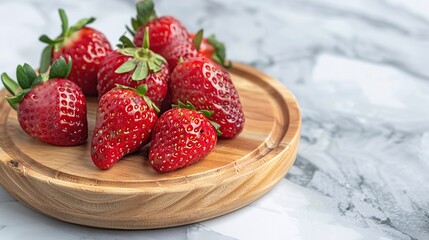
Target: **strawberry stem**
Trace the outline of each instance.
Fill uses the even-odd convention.
[[[146,27],[145,29],[143,43],[143,49],[150,49],[149,33],[149,27]]]

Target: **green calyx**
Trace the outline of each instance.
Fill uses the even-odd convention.
[[[194,35],[193,41],[192,41],[194,46],[197,51],[199,51],[199,47],[200,48],[203,37],[204,31],[205,30],[201,29]]]
[[[128,48],[137,48],[133,41],[126,36],[125,33],[119,38],[120,43],[116,45],[118,46],[117,47],[121,49]]]
[[[9,103],[13,109],[18,110],[18,105],[26,94],[35,86],[50,79],[57,78],[67,78],[71,70],[72,62],[70,56],[67,63],[63,57],[62,57],[54,62],[50,70],[49,75],[45,73],[37,74],[31,66],[27,64],[19,65],[17,66],[16,73],[17,82],[12,79],[4,72],[1,76],[2,82],[5,87],[12,97],[6,97],[6,99]]]
[[[134,36],[136,32],[137,31],[148,22],[152,20],[157,18],[156,12],[155,11],[154,4],[153,0],[144,0],[136,3],[136,8],[137,14],[136,18],[131,18],[131,22],[132,30],[130,27],[126,26],[127,30]]]
[[[144,99],[144,100],[150,108],[154,109],[156,113],[160,113],[160,109],[152,102],[150,98],[146,96],[146,94],[148,89],[146,84],[143,84],[137,87],[138,88],[133,88],[128,86],[117,84],[116,85],[117,88],[127,89],[131,90],[135,92]]]
[[[215,130],[217,135],[220,136],[222,135],[222,132],[219,130],[220,126],[219,124],[215,122],[210,120],[210,119],[214,112],[213,110],[200,110],[197,112],[199,112],[208,119],[209,119],[209,121],[214,128]],[[173,103],[172,108],[181,108],[197,111],[191,102],[187,101],[186,104],[185,104],[180,101],[178,101],[178,104],[174,104]]]
[[[63,9],[59,9],[59,14],[62,24],[62,31],[60,35],[55,39],[50,39],[47,35],[43,35],[38,39],[42,42],[46,43],[48,45],[44,49],[42,53],[41,61],[39,71],[45,73],[48,69],[51,63],[51,57],[53,51],[58,51],[67,41],[69,37],[87,25],[95,21],[95,18],[91,17],[92,18],[85,18],[80,20],[73,25],[69,27],[68,17],[67,17],[66,13]]]
[[[222,65],[223,67],[228,68],[232,67],[232,63],[230,61],[226,61],[226,49],[224,43],[217,40],[214,34],[211,35],[207,37],[207,41],[215,48],[215,51],[212,56],[212,59]]]
[[[125,47],[117,51],[123,55],[133,57],[117,68],[114,72],[119,74],[124,73],[133,72],[131,78],[135,81],[140,81],[144,79],[148,76],[150,72],[156,73],[162,70],[162,65],[166,63],[166,60],[160,55],[155,53],[149,49],[149,29],[150,28],[146,27],[145,32],[142,48],[138,48],[134,45],[130,39],[123,35],[120,39],[121,43],[119,46]]]

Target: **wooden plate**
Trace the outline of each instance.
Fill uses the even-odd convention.
[[[300,112],[296,99],[282,84],[249,66],[236,63],[230,71],[241,98],[246,120],[244,131],[237,138],[230,140],[220,140],[212,153],[200,162],[180,170],[164,174],[156,173],[150,166],[146,158],[148,147],[119,161],[111,170],[105,171],[98,170],[93,164],[89,155],[89,143],[74,147],[58,147],[45,144],[26,135],[20,128],[15,112],[2,97],[0,101],[0,183],[11,194],[30,207],[45,214],[64,221],[95,227],[123,229],[144,229],[168,227],[191,223],[219,216],[240,208],[252,202],[272,188],[286,173],[292,165],[296,157],[300,136],[301,119]],[[90,135],[94,126],[95,118],[96,99],[88,99],[88,115]],[[6,95],[4,89],[0,94]]]

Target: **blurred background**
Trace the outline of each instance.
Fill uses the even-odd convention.
[[[192,32],[204,27],[206,35],[213,33],[226,44],[228,57],[233,60],[252,65],[279,80],[295,94],[301,106],[303,117],[301,148],[296,162],[281,187],[288,187],[288,197],[307,196],[308,205],[288,202],[304,212],[295,211],[299,231],[291,239],[304,239],[332,237],[308,208],[321,206],[332,215],[353,226],[380,234],[386,239],[429,239],[429,6],[429,2],[424,0],[350,0],[346,1],[328,0],[213,0],[205,1],[189,0],[179,1],[155,0],[158,15],[175,15]],[[0,71],[14,76],[16,65],[26,62],[37,67],[43,45],[37,39],[41,35],[55,36],[61,31],[57,8],[66,8],[71,23],[82,17],[93,16],[98,20],[90,26],[102,31],[114,45],[125,30],[124,25],[129,24],[130,16],[135,16],[134,1],[97,0],[85,1],[0,0]],[[342,239],[352,239],[353,235],[344,232]],[[307,228],[311,228],[314,233],[305,233]],[[367,235],[362,233],[354,239]],[[232,239],[241,239],[239,234]]]

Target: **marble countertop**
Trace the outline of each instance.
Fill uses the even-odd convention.
[[[158,13],[176,15],[192,32],[204,26],[206,33],[214,33],[226,43],[230,59],[253,65],[284,83],[296,96],[302,109],[303,118],[301,147],[295,164],[287,176],[268,194],[246,207],[222,217],[182,227],[144,231],[118,231],[89,228],[66,223],[41,215],[18,202],[0,187],[0,239],[76,239],[274,239],[429,239],[429,9],[429,3],[424,0],[401,1],[397,0],[286,0],[247,1],[243,0],[177,1],[156,1]],[[60,29],[56,8],[66,8],[71,19],[92,15],[99,19],[92,25],[102,31],[115,43],[134,12],[134,1],[53,1],[31,0],[10,1],[0,0],[0,71],[14,75],[16,65],[25,62],[37,66],[42,46],[36,39],[43,33],[54,36]]]

